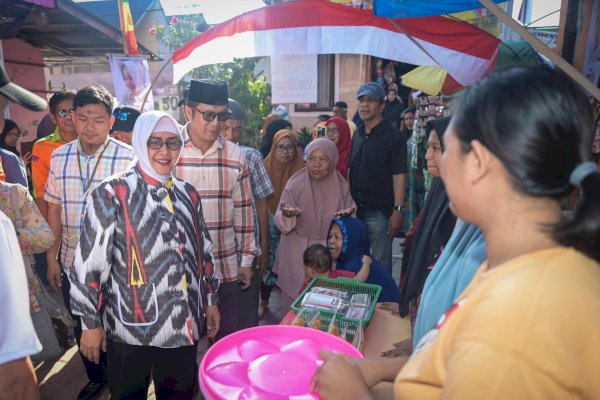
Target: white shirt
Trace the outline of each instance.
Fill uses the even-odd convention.
[[[42,349],[35,332],[30,314],[29,305],[28,288],[25,269],[17,237],[12,223],[5,214],[0,211],[0,305],[3,309],[0,313],[0,364],[2,364],[39,353]]]

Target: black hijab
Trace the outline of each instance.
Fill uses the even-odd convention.
[[[10,131],[15,128],[19,129],[16,123],[10,119],[6,119],[4,127],[0,134],[0,148],[6,149],[7,150],[17,155],[19,155],[19,153],[16,147],[12,147],[6,144],[6,137],[9,131]]]
[[[383,118],[387,120],[391,125],[397,129],[399,129],[400,117],[405,107],[403,103],[399,101],[398,96],[394,101],[390,102],[391,101],[386,101],[382,114]]]
[[[448,196],[443,181],[439,178],[433,178],[431,187],[429,191],[414,235],[404,252],[402,269],[406,274],[401,290],[400,303],[400,313],[404,318],[408,313],[408,306],[410,301],[419,297],[422,291],[427,277],[449,239],[456,224],[456,217],[450,209]],[[436,120],[429,121],[426,126],[426,140],[434,128],[438,135],[443,149],[442,137],[450,121],[449,116]]]
[[[291,123],[284,119],[275,119],[267,126],[260,150],[264,160],[268,156],[271,150],[272,145],[274,137],[276,133],[283,129],[291,129],[292,127]]]
[[[404,119],[406,114],[411,113],[414,115],[414,116],[416,120],[416,107],[414,106],[410,106],[405,109],[402,112],[400,116],[401,120],[403,120]],[[412,129],[409,130],[406,125],[405,121],[402,125],[402,131],[405,135],[405,140],[408,141],[413,133]]]

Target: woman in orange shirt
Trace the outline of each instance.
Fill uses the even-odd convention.
[[[546,67],[514,67],[495,72],[468,90],[443,138],[445,145],[442,173],[453,212],[462,219],[479,227],[485,234],[488,261],[484,262],[470,284],[432,330],[423,337],[410,358],[358,361],[323,351],[325,362],[315,375],[314,384],[321,399],[369,399],[368,387],[382,380],[394,380],[395,399],[513,399],[532,398],[557,399],[600,398],[600,381],[596,378],[600,367],[600,267],[600,178],[596,164],[587,161],[593,126],[590,106],[581,90],[568,78]],[[566,216],[561,213],[561,201],[577,187],[581,188],[583,195],[575,212]]]

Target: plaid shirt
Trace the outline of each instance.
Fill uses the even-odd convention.
[[[61,205],[62,238],[60,260],[65,271],[71,266],[79,239],[80,231],[80,218],[85,201],[84,184],[87,185],[97,163],[99,155],[105,149],[95,174],[89,185],[87,194],[91,193],[104,179],[112,175],[126,170],[134,158],[132,147],[108,137],[106,143],[98,149],[94,155],[88,156],[83,153],[78,139],[58,148],[52,153],[49,174],[45,189],[44,198],[48,202]],[[79,169],[78,154],[81,162],[81,175]]]
[[[239,267],[251,267],[256,253],[256,246],[254,234],[255,226],[252,214],[253,202],[246,159],[240,147],[222,138],[218,138],[210,149],[204,154],[190,142],[187,125],[183,128],[184,144],[181,155],[175,170],[176,176],[192,184],[200,195],[204,217],[213,245],[213,255],[217,268],[218,276],[221,282],[229,282],[237,280]]]
[[[248,165],[251,189],[254,201],[266,198],[275,191],[273,187],[263,162],[262,156],[258,150],[245,146],[240,146],[245,155]],[[260,230],[255,206],[252,207],[253,218],[255,225],[255,239],[257,251],[257,256],[261,255],[260,238]]]

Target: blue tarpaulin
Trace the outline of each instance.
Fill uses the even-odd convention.
[[[382,17],[403,18],[419,17],[443,15],[485,7],[479,1],[475,0],[374,0],[373,5],[374,11],[374,15]],[[508,0],[494,0],[495,4],[505,2]]]

